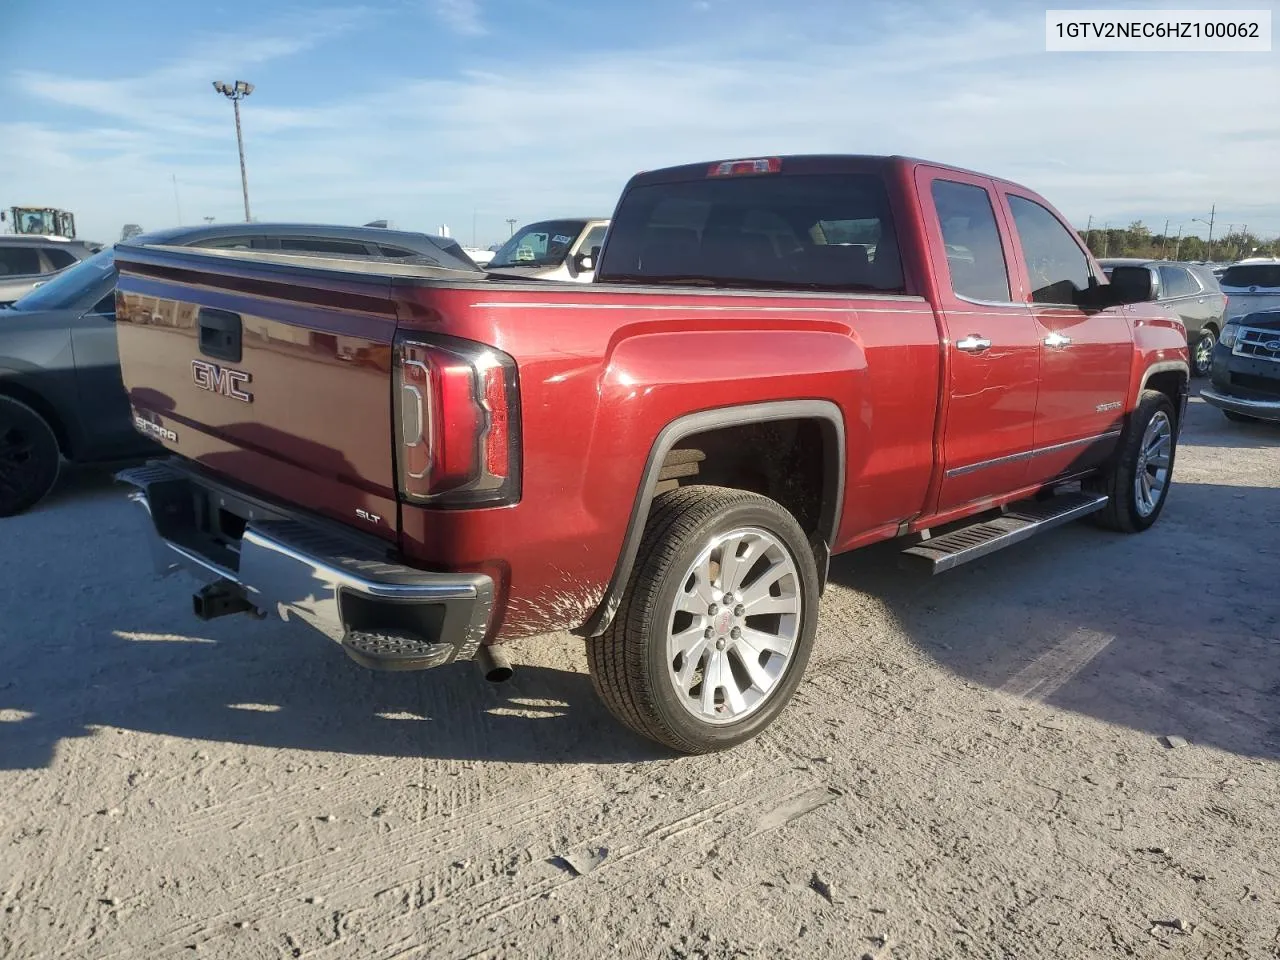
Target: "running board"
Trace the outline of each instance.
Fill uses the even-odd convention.
[[[1025,540],[1037,534],[1099,511],[1107,505],[1107,495],[1073,493],[1050,497],[1042,500],[1028,500],[1008,505],[1003,515],[939,535],[903,551],[903,556],[912,566],[923,564],[935,575]]]

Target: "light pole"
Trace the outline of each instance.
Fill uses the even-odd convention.
[[[253,92],[254,88],[253,84],[237,80],[233,84],[222,81],[214,81],[213,86],[216,91],[224,95],[233,102],[240,164],[245,216],[245,221],[250,222],[251,218],[247,187],[247,181],[240,116],[240,101]]]
[[[514,227],[518,221],[514,218],[507,218],[506,221],[508,223],[510,231],[510,236],[514,236]]]
[[[1216,212],[1216,203],[1211,208],[1211,215],[1209,219],[1205,220],[1201,218],[1192,218],[1193,222],[1206,223],[1209,227],[1209,232],[1207,244],[1208,248],[1208,262],[1213,263],[1213,247],[1212,249],[1214,223]]]

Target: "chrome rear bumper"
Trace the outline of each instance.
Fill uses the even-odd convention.
[[[242,536],[234,546],[218,545],[196,526],[192,504],[195,497],[215,491],[208,482],[161,462],[123,471],[116,476],[137,488],[130,498],[147,512],[152,554],[158,574],[164,576],[181,569],[239,586],[252,607],[285,620],[297,618],[339,643],[362,665],[385,669],[417,669],[473,658],[486,632],[493,602],[492,579],[480,574],[426,572],[388,561],[373,548],[312,523],[287,516],[283,509],[259,500],[239,499],[247,515]]]

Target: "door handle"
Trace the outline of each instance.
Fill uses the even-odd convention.
[[[991,340],[976,334],[970,334],[970,335],[956,342],[956,348],[968,352],[982,352],[990,348],[992,344]]]
[[[201,308],[198,314],[199,340],[200,354],[238,364],[242,359],[242,321],[240,315],[225,311],[208,308]]]
[[[1072,341],[1069,337],[1055,331],[1049,334],[1043,341],[1044,345],[1048,347],[1055,348],[1070,345]]]

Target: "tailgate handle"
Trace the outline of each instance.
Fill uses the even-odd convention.
[[[235,363],[242,361],[242,324],[240,315],[224,311],[206,308],[201,308],[198,315],[199,339],[199,348],[202,355]]]

